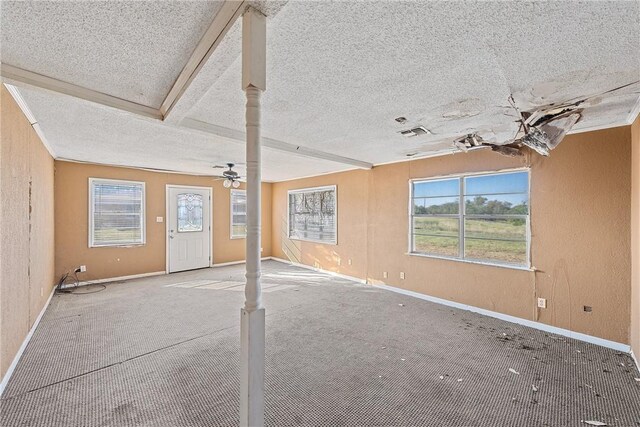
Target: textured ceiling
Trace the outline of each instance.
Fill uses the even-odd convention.
[[[640,79],[639,2],[552,2],[451,3],[419,2],[415,3],[291,2],[269,23],[268,87],[263,99],[264,136],[297,143],[376,163],[401,160],[411,153],[427,154],[436,150],[450,150],[452,139],[477,130],[487,140],[506,142],[517,131],[516,116],[506,100],[511,92],[522,110],[596,94]],[[242,127],[244,102],[234,94],[240,83],[241,63],[237,60],[215,83],[188,114],[194,118],[232,128]],[[576,128],[619,123],[626,119],[638,98],[640,85],[634,85],[608,99],[606,107],[585,111],[584,118]],[[408,139],[397,133],[413,124],[423,124],[433,135]],[[408,124],[400,125],[393,120],[400,115],[409,118]]]
[[[65,2],[43,1],[3,1],[1,5],[2,61],[14,66],[155,108],[159,107],[197,44],[223,3],[219,1],[186,1],[182,2],[162,1],[77,1]]]
[[[221,173],[222,169],[212,169],[212,165],[223,165],[228,162],[244,163],[244,143],[183,129],[172,124],[159,122],[153,119],[139,116],[68,96],[23,87],[19,90],[43,130],[48,141],[53,147],[58,158],[81,161],[211,175]],[[338,170],[346,170],[347,166],[327,161],[321,161],[263,148],[263,162],[270,167],[263,168],[263,179],[267,181],[279,181],[289,179],[293,173],[299,176],[321,174]],[[240,164],[235,168],[244,176],[246,171],[244,165]]]
[[[477,130],[487,141],[507,142],[517,131],[516,114],[506,101],[511,92],[522,111],[597,94],[640,79],[640,2],[459,2],[261,2],[257,5],[268,14],[268,86],[263,98],[263,136],[377,164],[407,159],[408,153],[423,156],[452,150],[452,139]],[[2,2],[2,59],[7,63],[135,101],[158,106],[220,5],[201,2],[126,3],[118,6],[127,12],[122,18],[111,2],[63,4],[45,1],[26,6]],[[244,97],[240,87],[240,22],[236,22],[172,112],[166,124],[33,88],[20,90],[58,156],[74,159],[208,174],[212,163],[245,161],[242,143],[179,128],[181,119],[188,118],[236,130],[244,129]],[[639,99],[640,84],[595,99],[575,129],[621,125]],[[348,165],[312,159],[265,149],[263,177],[273,181],[347,169]],[[397,132],[417,123],[426,126],[433,134],[408,139]],[[77,32],[83,19],[85,15],[92,31]],[[34,23],[22,13],[29,8],[36,9]],[[404,126],[393,121],[399,115],[409,119]],[[125,40],[120,39],[129,31],[140,36]],[[73,25],[65,25],[63,18],[68,14]]]

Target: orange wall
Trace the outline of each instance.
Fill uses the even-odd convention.
[[[156,217],[166,215],[166,184],[202,186],[212,188],[213,202],[212,220],[213,230],[213,264],[244,260],[245,239],[230,239],[230,190],[223,187],[222,180],[210,177],[165,173],[90,164],[55,161],[55,218],[56,222],[55,245],[55,270],[57,278],[80,265],[87,265],[87,272],[80,275],[80,280],[93,280],[164,271],[166,266],[166,222],[156,223]],[[88,248],[88,181],[89,177],[141,181],[146,182],[146,244],[141,246]],[[262,236],[263,256],[270,256],[271,242],[271,183],[263,185],[262,221],[264,225]]]
[[[54,219],[53,215],[54,199],[54,163],[53,159],[6,88],[2,84],[0,107],[0,192],[2,201],[0,208],[0,377],[4,376],[33,324],[50,296],[54,283]]]
[[[629,343],[630,296],[630,240],[631,148],[629,127],[624,127],[569,136],[547,159],[534,154],[519,158],[509,158],[484,150],[474,152],[379,166],[369,171],[353,171],[273,184],[273,256],[397,287],[556,326],[623,343]],[[408,229],[409,179],[468,172],[491,171],[524,166],[531,167],[531,259],[535,272],[408,255]],[[336,184],[338,195],[338,245],[329,245],[287,239],[287,190]],[[536,297],[547,297],[548,309],[537,309]],[[594,308],[590,314],[582,310],[585,304]],[[400,272],[405,272],[405,280],[400,280]],[[386,270],[388,279],[382,277]]]
[[[631,222],[632,244],[632,270],[631,335],[631,348],[635,355],[637,362],[640,362],[640,116],[638,116],[631,128],[632,142],[632,206],[631,213],[632,217]]]

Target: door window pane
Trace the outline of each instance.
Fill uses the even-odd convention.
[[[188,193],[182,193],[177,195],[177,217],[178,221],[177,228],[177,232],[198,232],[203,231],[203,196],[198,194]]]

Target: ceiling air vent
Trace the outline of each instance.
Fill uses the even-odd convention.
[[[423,135],[427,135],[431,133],[430,131],[423,126],[419,126],[417,127],[401,131],[399,132],[404,136],[409,137],[413,137]]]

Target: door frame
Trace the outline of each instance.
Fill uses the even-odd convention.
[[[209,235],[210,255],[209,267],[213,267],[213,188],[204,186],[183,185],[173,184],[166,184],[165,193],[165,245],[166,249],[165,260],[165,273],[170,275],[170,255],[169,230],[170,200],[170,188],[183,189],[188,189],[207,190],[209,193]]]

